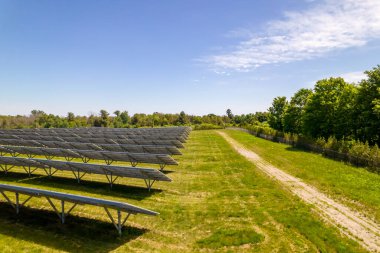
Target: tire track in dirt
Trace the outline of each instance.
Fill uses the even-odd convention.
[[[237,152],[253,163],[262,171],[272,178],[278,181],[293,193],[307,203],[311,204],[318,210],[318,214],[320,215],[329,222],[337,227],[342,233],[355,240],[366,249],[372,252],[380,252],[380,228],[378,224],[358,212],[352,210],[346,206],[337,202],[315,188],[305,183],[300,179],[293,176],[275,167],[261,158],[255,153],[245,148],[239,143],[223,132],[217,131]]]

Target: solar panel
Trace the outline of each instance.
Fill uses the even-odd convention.
[[[101,135],[111,135],[134,136],[150,136],[154,137],[157,136],[174,137],[178,137],[176,136],[187,138],[190,132],[184,131],[155,131],[150,129],[143,131],[125,131],[117,129],[101,129],[96,131],[87,129],[14,129],[12,130],[0,130],[0,133],[7,134],[26,134],[30,133],[37,134],[57,134],[55,135],[64,134],[78,134]]]
[[[67,130],[63,131],[51,130],[43,130],[35,129],[31,130],[18,129],[14,130],[0,130],[0,134],[5,135],[27,135],[31,134],[45,136],[53,136],[72,137],[95,138],[119,138],[136,139],[134,138],[140,139],[159,140],[176,139],[184,142],[187,137],[187,134],[164,132],[153,132],[149,131],[145,132],[123,132],[117,131],[119,132],[101,131],[97,132],[89,131],[71,131]]]
[[[149,191],[155,181],[172,181],[171,179],[161,172],[155,169],[134,167],[107,165],[62,161],[31,158],[8,157],[0,156],[0,168],[5,172],[7,172],[15,166],[23,167],[26,172],[30,175],[33,172],[30,167],[35,168],[43,169],[48,176],[53,176],[57,170],[64,171],[72,171],[79,183],[84,174],[96,174],[105,175],[111,186],[118,177],[123,177],[143,179],[147,185]],[[10,165],[12,167],[6,167]]]
[[[112,222],[120,234],[122,233],[122,228],[129,217],[132,214],[158,215],[158,213],[150,210],[139,207],[126,203],[103,199],[65,193],[18,186],[4,184],[0,184],[0,192],[9,204],[15,208],[17,214],[19,213],[19,209],[25,205],[32,197],[45,198],[53,209],[57,214],[63,224],[66,218],[73,210],[78,205],[90,205],[103,207]],[[16,194],[16,201],[12,203],[11,199],[6,192],[11,192]],[[108,209],[113,209],[117,211],[117,219],[113,218]],[[20,203],[19,195],[21,194],[29,196],[24,202]],[[61,206],[59,209],[50,199],[55,199],[60,201]],[[69,210],[65,209],[65,201],[73,204]],[[121,212],[128,213],[122,221]]]
[[[0,134],[0,139],[16,139],[25,140],[50,141],[73,142],[80,142],[100,144],[123,144],[146,145],[157,145],[174,146],[178,148],[183,148],[184,146],[180,141],[176,140],[158,140],[136,139],[121,139],[99,138],[92,138],[70,137],[48,136],[31,135],[33,134],[25,135],[4,134]]]
[[[113,134],[109,134],[105,133],[99,134],[76,133],[55,133],[47,132],[43,133],[39,132],[38,133],[34,133],[32,134],[35,135],[44,137],[48,136],[49,137],[55,136],[56,137],[62,137],[89,138],[100,138],[117,139],[121,139],[144,140],[177,140],[183,143],[186,141],[184,137],[179,136],[167,135],[160,135],[162,134],[154,135],[131,135]],[[17,136],[21,138],[23,138],[23,136],[30,136],[32,133],[12,133],[11,135]],[[1,135],[6,136],[10,134],[2,133]]]
[[[182,154],[177,147],[173,146],[147,145],[123,144],[98,144],[78,142],[47,141],[28,140],[14,139],[0,139],[0,145],[15,146],[45,147],[54,148],[78,149],[83,150],[99,150],[119,152],[144,153],[161,154],[176,155],[180,155]]]
[[[87,162],[91,159],[98,160],[104,160],[107,164],[111,164],[112,162],[117,161],[131,162],[132,166],[136,166],[138,162],[139,163],[143,163],[158,164],[163,168],[167,165],[176,165],[178,164],[173,158],[168,155],[161,154],[139,153],[118,152],[108,151],[81,150],[75,149],[54,148],[36,147],[12,146],[0,146],[0,154],[7,153],[17,156],[17,154],[26,154],[30,158],[37,156],[44,156],[48,159],[52,159],[55,157],[64,157],[68,160],[72,160],[72,158],[81,158],[83,162]]]

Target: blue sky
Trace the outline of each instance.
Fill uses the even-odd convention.
[[[63,115],[70,111],[84,116],[104,108],[110,112],[117,110],[127,110],[131,113],[150,113],[154,112],[175,113],[182,111],[191,114],[224,114],[228,107],[236,114],[267,110],[274,97],[284,95],[289,97],[301,87],[312,87],[316,80],[333,76],[342,76],[348,81],[357,81],[364,77],[362,72],[380,64],[380,0],[261,0],[257,1],[225,0],[194,0],[190,1],[162,0],[120,1],[68,0],[64,1],[36,0],[0,0],[0,114],[29,114],[32,109],[41,109],[48,113]]]

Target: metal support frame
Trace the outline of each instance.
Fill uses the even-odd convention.
[[[75,203],[74,203],[72,207],[66,212],[65,211],[65,201],[63,200],[59,201],[61,202],[61,208],[59,211],[58,209],[54,203],[53,203],[49,197],[45,197],[50,205],[53,209],[59,218],[62,224],[66,223],[65,222],[66,217],[70,214],[73,209],[79,204]]]
[[[54,173],[53,171],[52,173],[52,167],[50,166],[47,168],[43,168],[46,173],[47,174],[49,178],[53,176],[58,170],[59,169],[55,169]]]
[[[34,158],[35,156],[36,158],[36,155],[28,154],[25,155],[30,159]]]
[[[111,221],[117,230],[120,237],[122,234],[122,228],[125,224],[129,217],[130,217],[131,213],[127,213],[126,217],[125,217],[122,222],[122,215],[120,210],[117,210],[117,221],[115,221],[115,220],[111,214],[107,207],[104,207],[104,209],[106,212]]]
[[[84,176],[88,173],[84,172],[83,172],[82,176],[80,173],[81,173],[79,169],[76,170],[72,169],[71,168],[72,173],[73,173],[75,178],[77,179],[78,183],[80,183],[80,181],[83,177]]]
[[[160,171],[163,171],[166,166],[166,164],[159,164],[160,168]]]
[[[113,159],[103,153],[103,158],[104,160],[107,165],[111,165],[114,161]]]
[[[114,161],[111,159],[106,159],[104,160],[107,165],[111,165]]]
[[[45,157],[47,160],[51,160],[54,159],[55,156],[51,155],[45,155]]]
[[[10,151],[10,155],[13,157],[18,157],[20,154],[16,152],[12,151]]]
[[[151,189],[151,188],[156,180],[146,179],[144,179],[146,185],[148,189],[149,192]]]
[[[112,173],[106,170],[104,170],[105,175],[109,183],[110,183],[110,187],[112,188],[114,183],[119,177],[119,176],[114,177]]]
[[[37,170],[37,168],[36,168],[32,170],[30,164],[29,166],[25,167],[27,166],[22,166],[23,168],[26,172],[27,173],[28,173],[29,178],[33,172]]]
[[[84,163],[88,163],[90,160],[90,158],[83,156],[81,156],[81,158],[83,162]]]
[[[0,169],[4,171],[5,173],[5,174],[9,171],[14,167],[16,166],[12,165],[9,167],[7,166],[9,165],[1,165],[0,163]]]
[[[17,191],[15,194],[15,203],[13,203],[9,197],[2,191],[0,191],[1,195],[3,195],[3,196],[10,205],[16,210],[16,214],[19,214],[20,208],[24,206],[33,196],[30,196],[25,200],[21,203],[20,204],[19,194]]]
[[[75,158],[73,157],[68,157],[66,156],[64,157],[66,161],[70,162]]]
[[[15,205],[6,194],[2,191],[0,191],[0,192],[6,200],[11,206],[17,210]]]

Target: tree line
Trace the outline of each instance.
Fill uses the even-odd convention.
[[[0,128],[6,129],[21,128],[63,128],[86,127],[100,127],[123,128],[146,127],[182,126],[187,125],[192,125],[201,128],[222,128],[232,123],[232,120],[226,115],[219,116],[221,115],[210,114],[201,116],[193,115],[189,115],[182,111],[176,114],[155,113],[151,114],[138,113],[131,115],[126,111],[121,111],[117,110],[111,114],[105,110],[100,110],[100,112],[96,114],[92,114],[88,116],[79,116],[71,112],[67,113],[67,116],[61,116],[52,114],[48,114],[40,110],[32,110],[30,115],[18,115],[14,116],[6,115],[0,115]]]
[[[326,140],[330,137],[336,138],[338,140],[356,140],[362,142],[367,142],[371,145],[375,144],[380,145],[380,65],[370,70],[365,72],[367,77],[358,83],[348,83],[342,78],[330,78],[317,81],[313,89],[301,89],[292,96],[289,101],[283,96],[274,98],[272,105],[269,109],[268,123],[270,127],[276,130],[288,133],[292,133],[314,138],[322,138]]]

